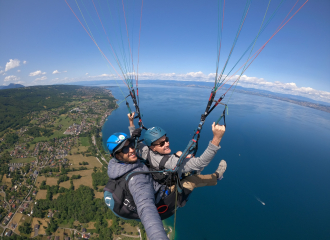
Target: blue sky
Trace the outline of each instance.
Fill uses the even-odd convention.
[[[30,85],[64,83],[89,80],[115,79],[119,77],[102,56],[93,42],[73,14],[64,0],[49,1],[39,0],[28,1],[16,0],[0,0],[0,84],[19,83]],[[216,67],[218,23],[218,3],[224,1],[178,0],[157,1],[144,0],[139,63],[139,79],[159,79],[213,81]],[[315,99],[330,102],[330,85],[327,71],[330,66],[330,0],[309,0],[306,4],[278,34],[272,39],[244,74],[240,82],[241,86],[256,88],[305,96]],[[130,57],[121,1],[109,1],[93,0],[108,34],[105,35],[91,0],[77,0],[89,27],[97,43],[113,65],[119,71],[108,44],[107,35],[113,49],[121,56],[117,57],[123,62],[125,56],[119,54],[122,50],[120,31],[124,42],[126,57]],[[224,74],[228,72],[257,35],[269,1],[265,0],[253,0],[236,45]],[[223,67],[234,40],[246,4],[246,0],[226,0],[220,64],[220,70]],[[141,1],[124,0],[135,70],[137,65],[137,51]],[[279,10],[267,27],[256,41],[253,53],[257,51],[272,35],[293,6],[297,0],[284,0]],[[272,0],[265,19],[267,19],[282,0]],[[74,0],[67,1],[83,23],[83,19]],[[303,4],[306,0],[300,0],[291,15]],[[247,59],[249,52],[243,59]],[[244,61],[237,65],[243,65]]]

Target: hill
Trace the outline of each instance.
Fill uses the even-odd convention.
[[[26,86],[19,84],[10,83],[8,86],[0,86],[0,90],[3,89],[20,88],[24,88]]]

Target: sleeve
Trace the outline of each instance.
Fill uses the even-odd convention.
[[[128,184],[129,189],[132,195],[137,208],[137,212],[146,231],[147,235],[150,240],[168,240],[162,222],[155,205],[154,192],[153,184],[150,175],[140,174],[131,178]]]
[[[137,146],[137,151],[138,155],[145,159],[146,157],[147,151],[148,153],[148,148],[143,142],[139,142]],[[135,126],[129,126],[130,136],[132,136],[133,131],[136,129]]]
[[[184,173],[186,172],[195,171],[193,170],[199,171],[203,170],[203,168],[207,166],[215,156],[217,152],[217,151],[222,147],[213,145],[210,141],[208,146],[201,156],[200,157],[188,158],[184,159],[180,167],[180,172]],[[173,169],[176,165],[179,159],[176,155],[172,155],[165,165],[165,168],[169,169]]]
[[[133,131],[136,129],[135,126],[131,126],[133,127],[129,126],[128,128],[130,132],[130,136],[132,136]]]

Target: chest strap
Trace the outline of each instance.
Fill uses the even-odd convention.
[[[160,162],[158,167],[155,167],[159,170],[161,170],[165,169],[165,165],[167,161],[168,161],[171,156],[169,153],[168,155],[164,155]],[[148,159],[150,166],[151,164],[151,159],[150,152],[153,150],[149,150],[147,155],[147,159]]]

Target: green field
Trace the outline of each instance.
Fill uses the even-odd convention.
[[[80,137],[79,139],[82,146],[90,146],[89,142],[89,138],[87,137]]]
[[[36,159],[35,157],[32,157],[28,158],[18,158],[10,160],[10,163],[28,163],[36,160]]]

